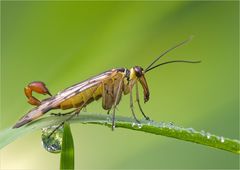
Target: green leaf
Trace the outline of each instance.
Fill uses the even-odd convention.
[[[173,125],[170,123],[159,123],[152,121],[141,121],[140,125],[136,124],[134,119],[120,116],[116,116],[115,123],[116,121],[116,128],[123,128],[128,129],[150,133],[169,137],[200,144],[227,151],[232,152],[238,154],[240,153],[240,141],[235,139],[231,139],[224,137],[224,138],[219,136],[208,133],[201,131],[197,131],[192,128],[184,128],[179,126]],[[20,128],[15,129],[9,128],[4,130],[0,132],[0,149],[6,145],[12,142],[19,137],[24,135],[35,130],[54,125],[60,124],[70,116],[68,115],[64,116],[47,116],[30,123]],[[72,123],[79,123],[94,124],[105,125],[111,128],[111,119],[108,115],[100,114],[82,113],[67,122]]]
[[[63,170],[70,170],[74,169],[74,144],[72,135],[71,131],[70,126],[69,124],[65,122],[64,125],[64,131],[63,136],[62,147],[60,163],[60,169]]]

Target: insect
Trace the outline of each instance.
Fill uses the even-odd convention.
[[[78,114],[82,108],[86,106],[95,100],[102,98],[102,107],[109,112],[112,111],[112,130],[115,126],[115,114],[116,108],[120,101],[123,94],[125,95],[130,94],[130,106],[132,114],[135,120],[139,122],[135,115],[133,107],[133,95],[132,91],[135,85],[136,89],[136,100],[138,104],[140,110],[143,116],[147,119],[150,119],[145,114],[140,104],[139,95],[138,84],[140,84],[143,90],[144,98],[144,103],[146,103],[149,99],[150,94],[147,82],[145,78],[145,74],[154,69],[158,67],[166,64],[175,63],[199,63],[199,61],[173,60],[154,65],[158,60],[169,52],[178,47],[190,41],[190,38],[180,43],[167,50],[158,57],[145,69],[139,66],[135,66],[130,69],[124,68],[115,68],[104,72],[98,75],[76,84],[65,89],[53,96],[51,94],[43,82],[33,82],[28,85],[25,89],[25,93],[28,99],[29,103],[36,106],[20,119],[12,128],[17,128],[22,126],[38,118],[48,112],[55,109],[60,109],[64,110],[69,109],[74,109],[66,114],[72,114],[67,120]],[[40,101],[32,95],[32,91],[42,94],[47,94],[52,96],[41,101]]]

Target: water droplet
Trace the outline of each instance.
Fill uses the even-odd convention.
[[[210,140],[211,135],[208,131],[206,134],[208,140],[209,138]]]
[[[220,139],[221,143],[224,143],[225,140],[224,137],[221,136]]]
[[[141,123],[137,123],[133,122],[132,125],[133,128],[140,128],[138,129],[142,128],[143,125]]]
[[[176,127],[174,128],[180,132],[184,131],[184,128],[180,127]]]
[[[152,120],[147,120],[148,123],[146,124],[148,125],[151,126],[149,125],[154,125],[154,121]]]
[[[202,131],[200,132],[202,136],[205,136],[206,134],[204,130],[200,130]]]
[[[49,126],[51,127],[43,128],[42,129],[42,137],[41,135],[42,140],[42,144],[45,150],[47,150],[49,152],[53,153],[57,153],[61,152],[62,144],[63,130],[63,126],[62,126],[55,131],[51,136],[49,136],[54,130],[57,126]]]
[[[170,129],[174,128],[174,123],[173,122],[169,122],[167,125],[168,128]]]
[[[134,122],[132,124],[133,129],[134,128],[138,125]]]
[[[140,123],[137,124],[137,125],[139,129],[142,128],[143,125]]]
[[[191,133],[194,133],[196,131],[192,128],[187,128],[187,131]]]
[[[159,125],[159,127],[165,128],[166,126],[167,125],[163,122],[160,122]]]

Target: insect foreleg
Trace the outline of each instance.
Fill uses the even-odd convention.
[[[146,113],[143,112],[143,110],[140,104],[139,95],[138,86],[138,82],[136,82],[136,100],[138,104],[140,110],[142,114],[145,118],[145,119],[150,120],[150,118],[144,114]]]
[[[136,117],[135,112],[134,114],[133,100],[132,91],[132,87],[130,87],[130,105],[131,111],[133,116],[136,121],[136,122],[140,123],[140,122]]]

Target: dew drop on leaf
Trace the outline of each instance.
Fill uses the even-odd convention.
[[[138,129],[142,128],[143,125],[141,123],[137,123],[133,122],[132,125],[133,128],[140,128]]]
[[[221,143],[224,143],[225,140],[224,137],[221,136],[220,139]]]
[[[164,122],[160,122],[159,125],[159,127],[164,128],[166,127],[166,124]]]
[[[208,140],[209,138],[210,140],[211,134],[207,132],[206,135]]]
[[[204,130],[200,130],[202,131],[200,132],[202,136],[205,136],[206,134]]]
[[[187,128],[187,131],[191,133],[194,133],[195,131],[195,129],[191,128]]]
[[[132,124],[133,129],[134,128],[138,125],[134,122]]]
[[[173,129],[174,127],[174,123],[173,122],[169,122],[167,125],[167,126],[169,129]]]
[[[58,125],[54,126],[51,126],[46,128],[42,128],[42,137],[41,135],[42,140],[42,144],[45,150],[49,151],[47,152],[55,153],[59,153],[61,152],[62,144],[63,130],[63,126],[62,126],[55,131],[50,137],[50,135]]]
[[[147,123],[148,126],[154,125],[154,121],[152,120],[148,120]]]
[[[140,123],[137,124],[137,125],[139,129],[142,128],[143,125]]]

